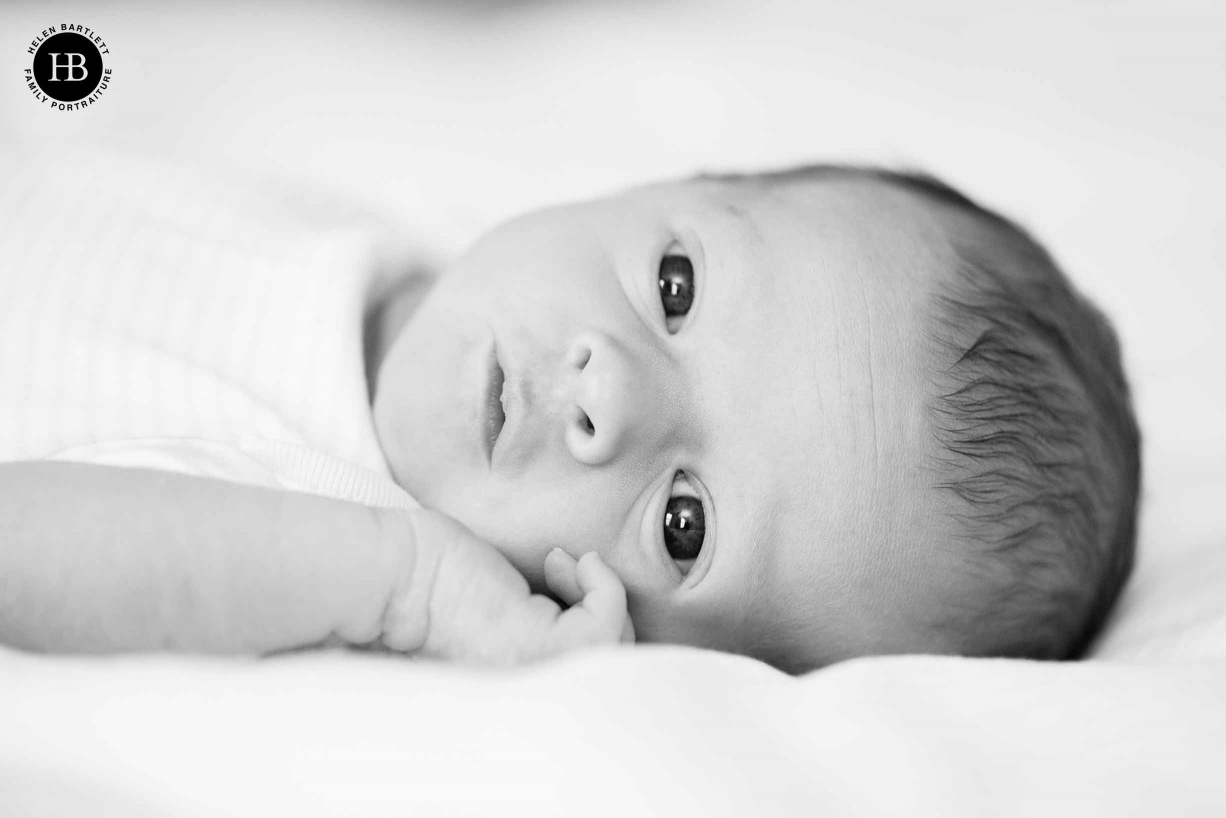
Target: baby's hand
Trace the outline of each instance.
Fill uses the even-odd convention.
[[[553,599],[531,593],[526,580],[500,553],[451,518],[432,512],[412,512],[416,556],[414,568],[397,590],[385,617],[383,643],[393,649],[416,651],[421,655],[486,664],[515,664],[590,645],[633,641],[633,631],[627,610],[625,589],[617,575],[593,552],[577,561],[557,548],[548,555],[545,566],[546,581],[551,590],[570,607],[563,611]]]
[[[627,612],[625,588],[618,577],[603,561],[596,552],[587,552],[578,561],[560,548],[554,548],[545,559],[545,579],[549,589],[570,607],[561,615],[565,620],[561,627],[573,629],[577,638],[586,629],[602,628],[607,625],[613,625],[619,642],[633,643],[635,638],[632,622]],[[620,621],[621,628],[615,628]]]

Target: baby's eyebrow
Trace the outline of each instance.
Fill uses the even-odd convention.
[[[768,246],[768,242],[761,229],[758,221],[750,210],[735,201],[724,202],[718,213],[727,217],[725,224],[729,229],[721,232],[721,238],[730,243],[737,245],[738,254],[743,261],[761,258]]]
[[[763,238],[756,224],[746,211],[734,202],[729,202],[725,204],[724,208],[742,230],[751,234],[756,241],[761,242]]]
[[[712,209],[705,228],[700,227],[698,234],[701,243],[705,269],[716,272],[722,294],[720,300],[728,309],[741,310],[760,298],[768,287],[769,270],[763,269],[759,261],[765,257],[766,241],[753,215],[745,208],[734,202],[723,202],[721,206]]]

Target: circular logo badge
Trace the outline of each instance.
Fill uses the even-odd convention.
[[[27,85],[33,94],[57,110],[74,110],[94,103],[110,82],[112,73],[104,64],[104,55],[111,53],[105,42],[94,30],[75,24],[61,24],[58,28],[54,27],[41,31],[31,42],[28,52],[33,55],[32,66],[26,70]]]

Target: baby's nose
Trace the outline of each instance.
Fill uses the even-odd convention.
[[[591,466],[605,464],[633,449],[658,447],[667,431],[668,420],[664,415],[658,382],[659,376],[647,362],[607,335],[593,331],[583,331],[574,338],[567,352],[566,363],[573,386],[570,417],[566,418],[565,438],[567,447],[576,460]]]

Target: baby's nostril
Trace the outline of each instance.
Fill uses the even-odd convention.
[[[583,371],[591,359],[591,350],[586,346],[582,346],[575,351],[573,357],[574,364],[578,370]]]
[[[584,429],[589,436],[594,436],[595,431],[594,426],[586,413],[580,412],[581,417],[580,419],[582,428]]]

